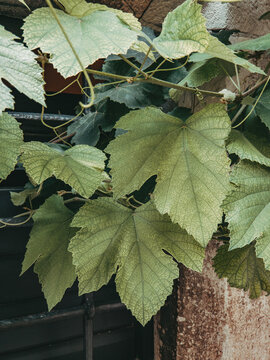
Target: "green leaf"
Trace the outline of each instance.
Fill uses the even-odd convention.
[[[20,147],[23,143],[23,133],[18,122],[10,115],[7,113],[3,113],[0,117],[0,180],[5,179],[13,170],[17,162],[17,159],[20,154]]]
[[[66,208],[61,197],[53,195],[37,210],[33,217],[34,223],[27,246],[27,248],[22,268],[22,274],[35,263],[34,270],[38,275],[48,305],[49,311],[61,300],[67,288],[71,287],[76,278],[75,269],[72,263],[72,257],[70,252],[68,252],[68,245],[71,238],[75,233],[74,228],[69,227],[74,214]]]
[[[42,68],[37,63],[35,59],[35,54],[18,42],[14,41],[14,39],[18,39],[15,35],[5,30],[3,26],[0,25],[0,115],[6,108],[13,109],[14,101],[9,88],[1,80],[2,78],[6,80],[19,91],[27,96],[45,106],[42,73]]]
[[[240,159],[244,159],[257,162],[258,163],[266,166],[270,166],[270,148],[269,139],[258,138],[247,133],[246,136],[241,132],[236,130],[233,130],[230,135],[228,141],[227,148],[230,153],[234,153],[240,157]],[[262,142],[265,142],[264,147],[262,143]]]
[[[270,270],[270,227],[268,227],[264,232],[262,236],[256,240],[255,248],[256,250],[256,254],[258,258],[262,258],[264,262],[266,270]]]
[[[269,228],[270,204],[270,169],[243,160],[239,165],[234,168],[231,178],[232,183],[236,185],[228,196],[224,202],[224,210],[226,214],[226,219],[229,223],[230,237],[230,249],[242,247],[249,244],[254,240],[262,236],[265,230]]]
[[[75,265],[79,281],[80,294],[87,292],[95,291],[108,282],[112,275],[116,272],[116,286],[122,300],[142,324],[146,324],[164,303],[165,299],[172,292],[173,279],[178,277],[177,265],[170,256],[166,255],[161,249],[164,249],[173,255],[176,260],[197,271],[201,271],[204,255],[204,249],[190,236],[177,225],[172,223],[167,216],[161,216],[150,201],[134,211],[127,208],[110,199],[99,199],[86,203],[74,218],[72,225],[82,228],[71,241],[69,248],[73,255],[73,261]]]
[[[203,54],[194,54],[190,57],[190,61],[196,62],[205,60],[213,58],[218,58],[232,63],[243,67],[249,71],[253,73],[257,73],[265,75],[264,71],[258,67],[246,60],[235,55],[233,51],[228,47],[222,43],[215,37],[209,35],[209,42],[208,46]]]
[[[178,84],[181,85],[187,84],[190,87],[198,87],[211,80],[218,76],[227,76],[227,73],[233,76],[234,70],[233,66],[227,62],[214,58],[215,59],[206,60],[193,64],[190,69],[187,76]]]
[[[20,206],[23,205],[28,197],[32,200],[37,194],[37,189],[35,188],[31,188],[33,189],[26,189],[22,191],[18,192],[14,192],[10,191],[10,195],[12,203],[16,206]]]
[[[62,151],[57,148],[53,148],[39,142],[33,141],[24,144],[21,148],[23,154],[21,158],[26,171],[38,185],[53,175],[57,178],[68,184],[84,197],[90,197],[98,187],[103,179],[104,162],[106,158],[102,151],[86,145],[77,145],[65,151]]]
[[[270,88],[267,88],[261,97],[256,107],[256,112],[257,114],[266,126],[270,129]]]
[[[224,142],[230,132],[230,122],[223,104],[213,104],[206,107],[201,111],[193,115],[185,122],[175,117],[165,114],[157,108],[147,108],[132,112],[121,118],[116,127],[129,131],[125,134],[120,136],[109,144],[106,151],[111,154],[110,165],[112,172],[115,196],[128,194],[137,189],[151,176],[157,175],[157,184],[154,193],[154,200],[159,211],[163,214],[168,213],[174,222],[179,223],[181,227],[187,230],[201,245],[206,246],[217,226],[222,216],[221,204],[229,188],[229,160],[226,154]]]
[[[104,5],[92,3],[88,3],[84,0],[58,0],[64,7],[66,12],[71,16],[75,16],[80,18],[91,14],[97,11],[109,11],[117,15],[119,19],[128,25],[131,29],[136,30],[141,30],[141,25],[139,21],[133,14],[124,12],[123,11],[108,7]]]
[[[270,33],[269,33],[265,35],[257,38],[240,42],[237,43],[229,46],[232,50],[245,50],[258,51],[262,51],[270,49]]]
[[[217,254],[214,259],[214,268],[220,278],[227,278],[230,285],[234,287],[244,289],[245,291],[249,290],[250,298],[256,298],[260,296],[263,290],[270,294],[270,272],[265,269],[263,260],[256,257],[254,244],[250,244],[241,249],[237,249],[232,251],[228,251],[228,245],[221,246],[218,250]]]
[[[137,39],[137,33],[133,31],[119,19],[117,15],[108,11],[98,11],[82,17],[71,16],[59,10],[55,10],[57,15],[77,53],[84,67],[88,66],[100,58],[105,58],[111,54],[125,53]],[[75,57],[59,26],[48,8],[42,8],[34,11],[31,15],[26,18],[23,28],[25,41],[32,50],[40,47],[42,51],[51,54],[51,62],[58,71],[65,77],[69,77],[76,74],[81,71],[80,66]]]
[[[209,40],[209,36],[205,24],[206,20],[201,13],[201,5],[198,5],[194,0],[188,0],[171,12],[169,12],[164,21],[161,34],[157,38],[153,40],[153,44],[161,55],[165,58],[177,59],[188,55],[194,52],[203,52],[206,50]]]
[[[96,145],[99,139],[100,135],[100,127],[104,131],[111,131],[119,118],[127,113],[128,109],[123,105],[113,102],[107,99],[105,99],[97,104],[95,110],[90,112],[84,116],[79,119],[75,121],[68,127],[67,134],[69,135],[75,133],[75,134],[72,138],[72,143],[77,144],[84,144],[94,146]]]

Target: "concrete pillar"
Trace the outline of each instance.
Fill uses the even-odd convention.
[[[217,242],[211,242],[208,247],[203,271],[201,275],[180,265],[180,276],[175,285],[173,293],[168,299],[166,305],[155,318],[155,360],[270,360],[270,297],[263,296],[258,299],[251,300],[246,292],[230,287],[225,279],[219,280],[212,266],[212,260],[217,248]]]

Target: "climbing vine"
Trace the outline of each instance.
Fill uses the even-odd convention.
[[[22,267],[22,274],[34,264],[50,311],[61,300],[66,290],[78,278],[80,294],[96,291],[115,275],[116,287],[121,299],[142,324],[146,324],[164,303],[171,291],[174,279],[178,277],[178,262],[195,271],[202,271],[205,249],[210,240],[214,238],[221,243],[213,263],[218,276],[228,278],[230,285],[248,290],[252,298],[260,296],[263,291],[270,292],[270,94],[268,67],[261,69],[248,60],[257,54],[270,49],[270,33],[260,38],[230,45],[222,43],[217,34],[209,34],[197,0],[188,0],[167,15],[160,34],[143,27],[133,15],[83,0],[57,0],[58,8],[47,0],[48,7],[35,10],[25,20],[23,27],[23,43],[0,25],[0,75],[6,82],[0,81],[0,179],[5,180],[18,164],[22,164],[29,178],[24,191],[10,194],[14,204],[25,208],[21,223],[34,219]],[[56,137],[46,144],[36,141],[24,142],[19,122],[6,110],[14,108],[14,100],[8,83],[41,105],[41,120],[44,126],[49,126],[43,119],[47,95],[44,91],[43,69],[45,61],[51,63],[64,78],[77,77],[70,84],[77,82],[87,100],[72,121],[53,128]],[[207,90],[201,86],[216,78],[216,85],[223,76],[231,81],[233,89]],[[256,82],[244,90],[238,73],[243,69],[255,74]],[[90,67],[97,59],[105,59],[102,70],[95,70]],[[53,177],[56,188],[47,196],[46,188]],[[1,228],[18,225],[18,219],[8,223],[1,221]],[[182,100],[188,93],[192,106],[185,105]],[[78,80],[82,72],[86,81],[84,88]],[[38,50],[40,65],[32,50]],[[100,81],[93,86],[93,79]]]

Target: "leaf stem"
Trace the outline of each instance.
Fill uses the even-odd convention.
[[[147,79],[148,75],[138,67],[134,64],[128,59],[124,56],[120,54],[119,53],[119,57],[129,65],[135,69],[142,75],[146,78],[144,79]]]

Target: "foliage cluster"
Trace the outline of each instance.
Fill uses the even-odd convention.
[[[58,0],[59,10],[52,6],[51,1],[47,0],[48,7],[36,10],[27,17],[23,26],[24,45],[0,25],[0,75],[6,82],[0,81],[0,179],[4,180],[14,169],[16,164],[23,165],[30,181],[22,193],[10,193],[14,205],[27,207],[26,221],[32,218],[34,222],[22,267],[22,274],[34,264],[34,270],[38,275],[50,310],[61,300],[66,290],[78,277],[80,294],[97,290],[108,282],[115,273],[116,288],[122,300],[142,324],[146,324],[162,305],[171,292],[174,279],[178,277],[178,262],[195,271],[201,271],[207,245],[213,237],[224,243],[219,249],[214,261],[215,270],[220,277],[227,277],[231,285],[249,290],[251,298],[258,297],[262,291],[270,292],[270,123],[270,89],[267,75],[268,67],[263,70],[247,60],[260,52],[270,50],[270,33],[258,39],[227,46],[207,31],[201,7],[196,0],[188,0],[166,16],[161,33],[157,36],[148,29],[144,29],[133,15],[82,0]],[[42,51],[40,58],[47,60],[66,78],[83,73],[88,85],[81,91],[89,98],[72,122],[54,129],[57,141],[43,143],[36,141],[24,142],[20,125],[5,109],[13,109],[14,103],[9,84],[42,105],[41,120],[46,126],[43,120],[45,101],[43,70],[35,58],[34,49]],[[222,76],[230,78],[235,87],[234,93],[226,89],[216,92],[198,88],[211,80]],[[256,75],[258,80],[250,89],[242,89],[238,72],[241,67]],[[175,106],[178,99],[187,91],[200,104],[194,109]],[[90,65],[100,58],[105,59],[102,71],[93,70]],[[54,178],[54,191],[47,192],[48,184]],[[101,80],[94,88],[90,75]],[[2,221],[2,227],[13,225]],[[168,110],[167,105],[173,103],[174,107]]]

